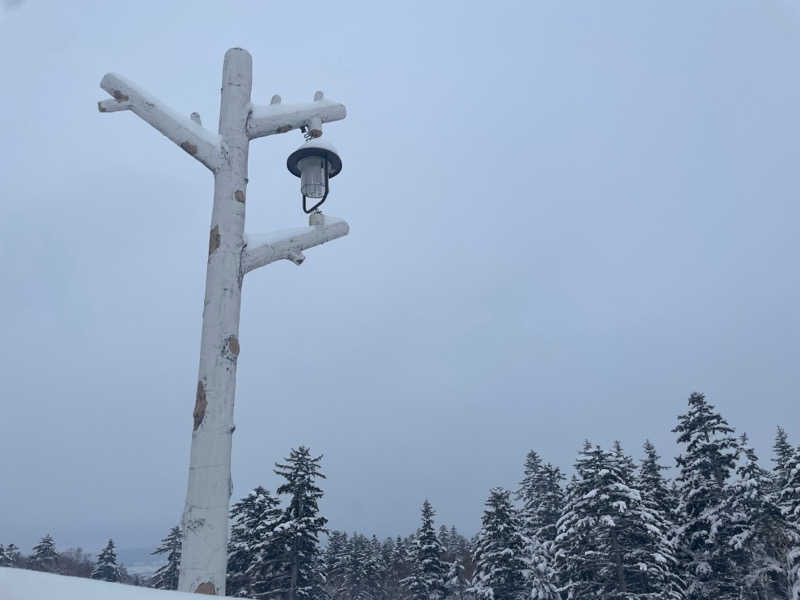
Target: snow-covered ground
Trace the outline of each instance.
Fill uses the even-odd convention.
[[[0,599],[5,600],[208,600],[209,596],[170,591],[157,590],[114,583],[110,583],[80,578],[43,573],[28,570],[0,567]]]

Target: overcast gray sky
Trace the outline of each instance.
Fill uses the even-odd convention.
[[[606,445],[616,438],[635,456],[649,436],[670,464],[677,450],[670,430],[692,391],[704,391],[738,431],[747,430],[766,464],[775,426],[781,422],[798,444],[800,411],[798,237],[800,158],[799,14],[796,0],[631,2],[164,2],[6,1],[0,9],[0,185],[0,302],[5,342],[0,349],[0,541],[28,548],[49,531],[60,546],[81,545],[94,552],[108,536],[124,547],[154,545],[179,519],[183,505],[195,390],[212,185],[208,171],[131,113],[98,114],[101,75],[118,71],[184,114],[199,111],[208,127],[216,127],[222,55],[231,46],[247,47],[254,59],[254,101],[265,103],[277,92],[288,102],[310,100],[317,88],[348,106],[348,119],[325,127],[325,139],[339,147],[344,165],[324,209],[351,222],[350,236],[309,252],[302,267],[282,263],[251,273],[245,282],[233,459],[234,499],[256,485],[277,486],[271,465],[301,443],[325,455],[324,511],[332,527],[387,536],[413,532],[422,500],[429,497],[442,521],[473,534],[489,487],[516,485],[525,453],[531,448],[568,470],[585,437]],[[247,230],[256,233],[303,225],[297,180],[285,170],[285,156],[303,140],[293,132],[255,141],[251,147]]]

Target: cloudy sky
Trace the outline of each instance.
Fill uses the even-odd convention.
[[[325,511],[332,527],[387,536],[412,532],[422,500],[429,497],[443,521],[473,534],[490,486],[517,484],[524,455],[531,448],[568,470],[584,437],[605,445],[618,438],[635,455],[649,436],[670,464],[677,451],[670,429],[692,391],[705,391],[739,432],[747,430],[766,464],[776,424],[784,423],[795,443],[800,442],[799,281],[800,21],[795,0],[632,2],[207,2],[5,1],[0,7],[0,183],[0,307],[5,342],[0,349],[0,541],[28,548],[49,531],[61,547],[81,545],[92,551],[110,536],[122,547],[153,546],[179,518],[183,505],[195,390],[212,186],[208,171],[131,113],[98,114],[100,77],[111,70],[127,76],[185,115],[197,110],[210,128],[216,125],[222,55],[229,46],[247,47],[254,59],[254,101],[304,101],[318,89],[348,106],[348,119],[325,127],[325,139],[339,148],[345,165],[324,208],[352,225],[349,237],[309,251],[304,265],[276,264],[248,275],[244,288],[233,463],[234,499],[259,483],[274,490],[273,463],[301,443],[325,455]],[[285,156],[303,140],[298,132],[256,140],[251,147],[247,229],[254,234],[303,224],[297,180],[285,170]]]

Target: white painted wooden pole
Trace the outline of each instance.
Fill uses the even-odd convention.
[[[231,49],[225,54],[222,78],[219,131],[225,151],[222,164],[215,173],[214,203],[210,228],[208,260],[199,370],[195,404],[188,486],[183,519],[184,538],[178,590],[224,595],[227,559],[229,501],[232,487],[230,468],[237,358],[239,353],[238,340],[242,281],[240,264],[244,242],[245,204],[249,140],[246,131],[252,83],[252,59],[244,49]]]
[[[197,112],[183,117],[131,82],[116,74],[106,74],[100,84],[112,97],[97,103],[101,113],[132,111],[212,171],[215,178],[214,199],[211,222],[198,380],[193,415],[193,428],[187,494],[182,523],[184,536],[179,582],[179,591],[224,595],[226,581],[229,501],[232,489],[231,454],[237,358],[240,350],[238,337],[242,282],[246,273],[277,260],[289,260],[298,265],[304,261],[303,250],[346,235],[350,229],[345,221],[324,216],[317,211],[309,216],[309,227],[283,231],[260,237],[252,236],[248,245],[244,230],[249,140],[305,127],[315,136],[321,135],[323,123],[346,118],[346,108],[316,92],[313,102],[283,105],[279,96],[274,96],[269,106],[251,105],[252,61],[248,51],[233,47],[224,57],[218,136],[205,129]]]

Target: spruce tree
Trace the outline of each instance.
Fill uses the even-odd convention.
[[[252,582],[257,579],[263,585],[271,579],[277,557],[280,552],[274,539],[273,531],[282,518],[279,500],[272,496],[268,490],[258,486],[231,507],[231,531],[228,549],[228,559],[226,589],[227,595],[247,597],[252,593]]]
[[[370,591],[371,583],[368,576],[369,567],[368,567],[370,551],[367,538],[364,535],[356,534],[351,537],[348,557],[346,587],[350,598],[357,598],[361,600],[371,600],[371,596]]]
[[[410,592],[412,600],[436,600],[443,597],[445,592],[445,580],[447,568],[441,559],[444,550],[436,534],[433,523],[435,512],[430,502],[426,499],[421,507],[421,524],[417,532],[411,552],[412,574],[402,582]]]
[[[381,597],[385,600],[392,600],[397,597],[398,593],[399,581],[396,571],[394,562],[395,558],[395,541],[391,538],[387,538],[381,545],[380,551],[382,568],[381,579]]]
[[[537,538],[546,542],[553,542],[557,534],[557,524],[564,506],[564,492],[561,486],[564,477],[559,468],[547,463],[542,466],[536,482],[538,498],[538,503],[532,510],[528,510],[528,515],[536,529]]]
[[[576,475],[568,488],[566,507],[558,525],[559,534],[556,541],[557,565],[562,589],[568,599],[587,598],[673,598],[669,566],[671,555],[665,532],[658,525],[658,516],[644,500],[636,482],[634,462],[623,451],[618,442],[610,453],[586,442],[576,462]]]
[[[443,525],[440,529],[440,542],[442,538],[442,531],[447,531],[445,538],[447,542],[442,544],[444,549],[442,560],[446,568],[445,582],[446,596],[461,599],[468,598],[467,589],[469,585],[467,571],[471,572],[471,561],[469,553],[467,540],[452,526],[447,530]]]
[[[444,554],[448,552],[451,546],[450,539],[450,532],[446,525],[442,524],[439,528],[438,533],[438,539],[443,549]]]
[[[741,593],[747,597],[762,598],[779,597],[788,587],[788,575],[784,560],[789,544],[787,524],[781,512],[777,496],[774,492],[774,482],[770,472],[760,467],[755,452],[743,434],[740,441],[741,461],[736,470],[738,477],[732,486],[722,513],[725,523],[725,529],[730,531],[729,543]]]
[[[382,598],[388,598],[392,586],[391,569],[391,565],[393,557],[394,545],[392,538],[386,538],[384,541],[379,543],[379,547],[380,559],[382,567],[381,576],[381,582]]]
[[[451,553],[458,555],[463,555],[469,552],[469,543],[467,539],[457,531],[456,526],[451,526],[448,537],[450,545],[448,549]]]
[[[553,541],[556,536],[556,524],[562,511],[564,498],[561,483],[563,476],[558,468],[549,463],[543,464],[538,454],[532,450],[526,457],[524,468],[524,477],[516,494],[516,498],[522,501],[521,515],[523,520],[526,535],[530,538],[535,538],[541,541]]]
[[[536,451],[530,450],[526,456],[523,469],[523,477],[515,494],[515,498],[521,502],[524,507],[535,502],[537,498],[536,494],[537,478],[542,465],[541,459]]]
[[[639,485],[642,492],[647,495],[648,499],[667,518],[674,513],[673,498],[663,474],[668,467],[660,464],[660,457],[651,441],[647,440],[643,444],[644,456],[641,461],[639,471]]]
[[[346,560],[349,540],[348,535],[344,532],[336,530],[329,533],[328,543],[323,555],[323,560],[325,575],[327,593],[331,600],[343,600],[348,597],[344,589]]]
[[[5,566],[10,566],[11,564],[10,556],[8,555],[5,547],[0,543],[0,567]]]
[[[528,541],[525,558],[526,568],[526,586],[529,591],[528,597],[532,600],[560,600],[560,595],[557,583],[558,579],[555,567],[554,553],[555,549],[553,542],[532,539]]]
[[[151,554],[153,555],[166,554],[167,563],[156,570],[150,582],[150,586],[157,589],[172,590],[177,590],[182,548],[182,532],[179,526],[172,527],[166,537],[162,539],[160,544]]]
[[[457,556],[449,563],[445,580],[446,597],[458,600],[465,600],[469,585],[465,575],[463,562],[461,557]]]
[[[374,534],[368,542],[368,558],[365,563],[365,577],[368,583],[366,600],[379,600],[384,597],[385,591],[385,578],[387,566],[384,560],[382,545]]]
[[[335,590],[335,597],[350,600],[376,600],[381,596],[383,588],[383,577],[381,551],[376,540],[372,541],[361,534],[354,534],[348,540],[346,546],[338,559],[339,584]]]
[[[58,562],[58,553],[56,552],[55,545],[53,538],[48,534],[40,540],[40,541],[34,548],[29,560],[30,567],[34,570],[50,572],[57,572]]]
[[[388,600],[405,600],[407,596],[405,587],[400,583],[411,574],[412,566],[408,541],[398,536],[393,543],[389,560],[387,566],[387,576],[388,582],[384,589]]]
[[[521,600],[528,597],[526,582],[525,541],[519,516],[510,501],[510,492],[500,487],[492,489],[486,502],[475,550],[475,571],[471,590],[479,600]]]
[[[120,571],[116,557],[113,540],[109,539],[108,543],[100,553],[95,566],[91,574],[91,578],[111,582],[118,582],[120,579]]]
[[[639,577],[634,576],[631,588],[644,598],[683,598],[685,585],[680,575],[680,566],[676,557],[672,536],[674,529],[674,523],[671,517],[674,513],[673,497],[662,474],[666,467],[659,463],[660,458],[651,442],[647,439],[644,444],[644,457],[641,461],[638,474],[637,485],[641,496],[643,533],[631,559],[640,561]]]
[[[307,447],[301,446],[292,450],[284,463],[276,463],[275,473],[284,478],[284,482],[277,490],[278,495],[288,495],[288,502],[281,516],[279,524],[274,528],[269,543],[260,550],[255,562],[259,569],[268,564],[274,565],[266,578],[258,577],[252,583],[256,598],[279,597],[286,600],[318,600],[325,597],[324,576],[321,563],[318,558],[320,552],[319,535],[326,532],[327,519],[319,514],[318,502],[323,495],[322,489],[318,487],[317,480],[325,478],[320,469],[321,456],[313,457]],[[271,556],[276,547],[280,553],[276,556]]]
[[[786,478],[779,497],[779,504],[784,518],[787,524],[788,545],[784,564],[786,564],[788,596],[792,600],[800,600],[800,447],[793,452],[791,457],[787,460],[785,468]]]
[[[684,446],[683,451],[676,461],[680,470],[677,480],[679,494],[677,540],[679,556],[686,574],[688,599],[695,600],[738,598],[739,584],[732,547],[729,543],[732,533],[725,525],[724,507],[729,493],[728,480],[735,467],[738,456],[738,441],[733,435],[734,431],[700,392],[690,395],[688,412],[679,416],[679,423],[672,431],[678,433],[678,443]]]
[[[7,562],[5,566],[9,566],[13,567],[18,565],[20,563],[21,555],[18,547],[15,544],[11,543],[5,547],[5,554]]]
[[[598,487],[601,483],[601,472],[607,468],[605,454],[598,446],[593,447],[587,439],[575,463],[575,471],[567,488],[565,505],[557,526],[555,553],[560,589],[567,600],[602,597],[608,585],[608,560],[596,531],[603,518],[602,508],[596,500],[599,494]]]
[[[529,531],[533,532],[528,551],[529,581],[532,600],[547,600],[559,598],[557,591],[557,577],[555,569],[555,541],[557,533],[557,525],[564,503],[564,493],[561,487],[563,476],[559,468],[547,463],[540,468],[535,481],[537,501],[531,506],[525,506],[525,516]]]
[[[783,428],[779,426],[777,428],[775,441],[773,446],[774,456],[772,460],[775,464],[776,486],[779,492],[782,488],[787,478],[787,466],[791,460],[794,453],[794,449],[788,441],[788,436]]]
[[[531,590],[530,595],[533,599],[548,600],[558,596],[553,565],[553,543],[556,536],[556,526],[563,504],[563,492],[560,485],[562,477],[560,470],[549,463],[543,464],[538,454],[532,450],[527,454],[524,466],[524,476],[515,497],[522,502],[521,517],[526,548],[525,559],[527,567],[527,586]]]

